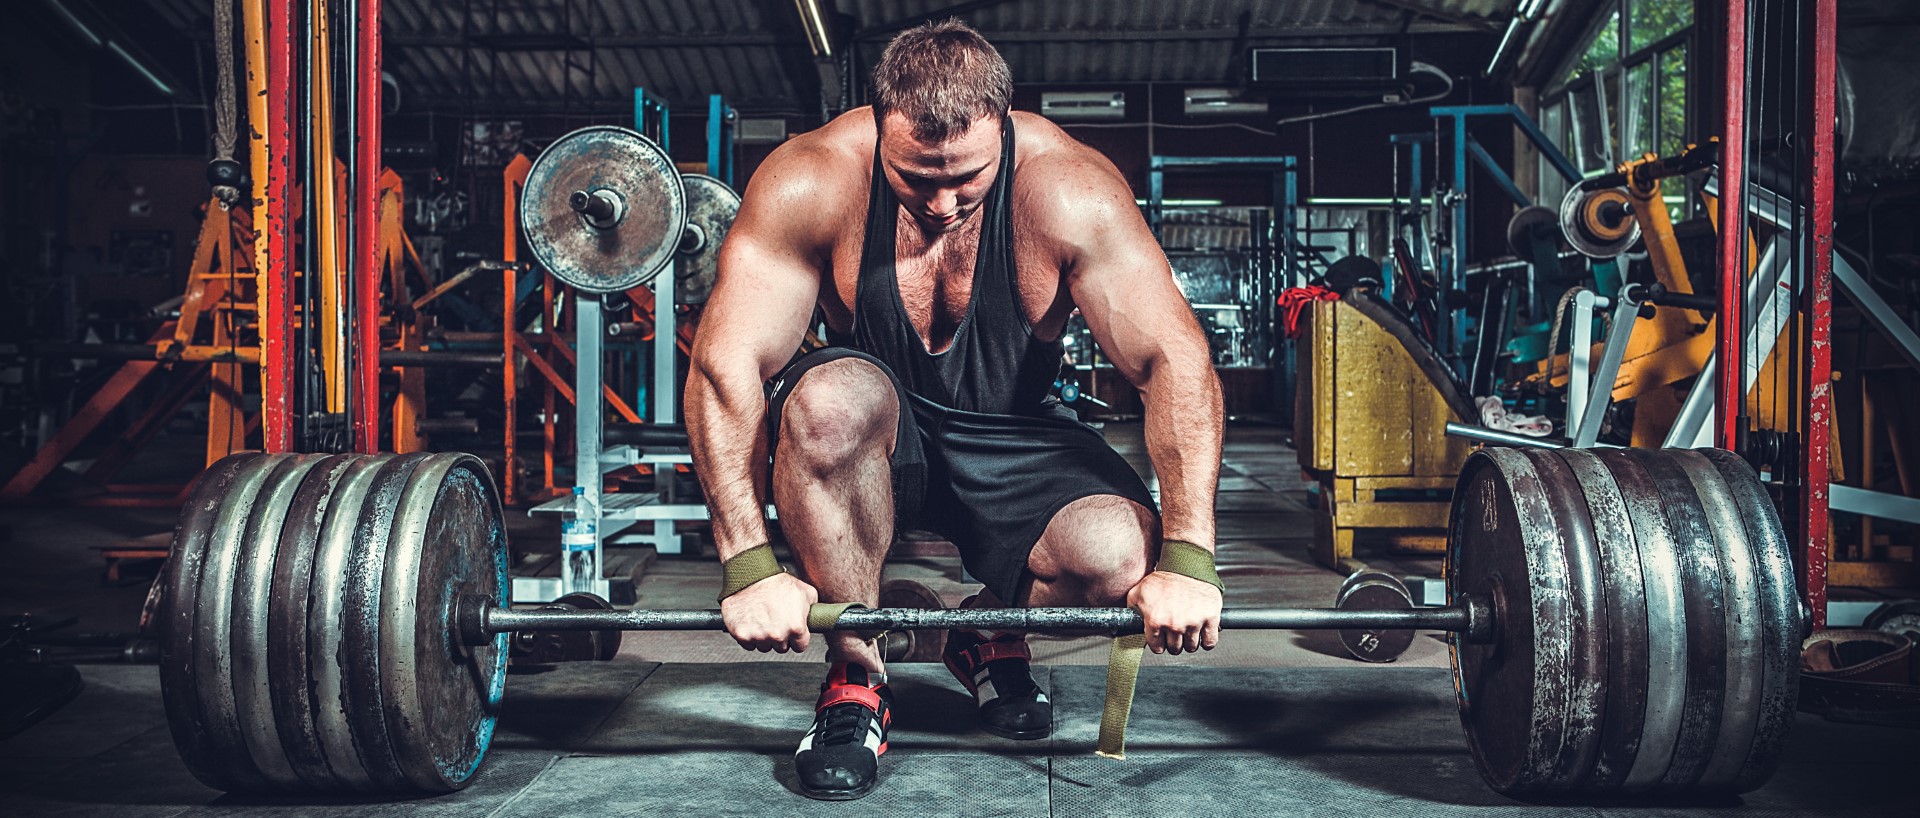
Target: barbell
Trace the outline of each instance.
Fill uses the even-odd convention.
[[[715,282],[719,249],[739,208],[740,197],[717,178],[698,174],[682,174],[664,151],[639,133],[622,127],[601,125],[574,130],[549,145],[533,163],[523,184],[519,209],[521,230],[536,261],[560,280],[582,291],[599,294],[620,292],[648,284],[679,259],[675,282],[678,304],[699,304],[705,301]]]
[[[1743,461],[1721,450],[1486,450],[1469,457],[1453,497],[1447,560],[1448,605],[1399,609],[1227,609],[1223,628],[1446,630],[1463,726],[1477,768],[1493,788],[1509,794],[1608,797],[1626,793],[1741,793],[1763,784],[1778,762],[1795,704],[1801,624],[1784,534],[1757,476]],[[481,460],[465,454],[355,455],[240,454],[218,461],[198,479],[179,520],[165,582],[161,669],[168,718],[178,748],[194,776],[217,789],[254,792],[436,793],[460,789],[480,769],[500,710],[511,633],[722,628],[718,611],[601,610],[594,606],[507,607],[507,545],[496,488]],[[1141,619],[1130,609],[899,609],[847,610],[831,629],[1137,630]]]

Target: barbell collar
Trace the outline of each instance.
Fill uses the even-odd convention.
[[[841,615],[832,630],[855,631],[971,629],[975,630],[1137,632],[1144,628],[1139,612],[1126,608],[1049,607],[1045,608],[949,609],[849,609]],[[467,644],[483,644],[495,634],[522,631],[637,630],[725,630],[719,610],[518,610],[499,608],[489,597],[465,597],[455,620]],[[1436,630],[1461,633],[1471,641],[1491,640],[1495,633],[1491,606],[1486,601],[1469,597],[1459,606],[1418,607],[1404,610],[1270,609],[1228,609],[1222,612],[1222,629],[1286,629],[1293,630],[1370,629]]]
[[[618,224],[623,215],[623,199],[611,189],[602,188],[591,191],[574,191],[569,198],[569,206],[581,215],[588,225],[598,229],[610,229]]]

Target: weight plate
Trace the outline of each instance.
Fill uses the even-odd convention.
[[[1683,580],[1688,653],[1687,689],[1673,759],[1661,782],[1661,789],[1678,792],[1692,790],[1710,762],[1720,734],[1727,667],[1727,632],[1724,608],[1724,584],[1720,565],[1722,557],[1702,503],[1677,458],[1677,450],[1627,449],[1627,456],[1637,459],[1651,477],[1662,498],[1662,507],[1680,545],[1678,567]]]
[[[1721,728],[1711,756],[1694,790],[1698,792],[1728,792],[1744,765],[1756,732],[1765,673],[1757,559],[1744,522],[1726,481],[1703,454],[1695,451],[1673,450],[1673,460],[1685,471],[1699,497],[1720,556],[1726,648],[1724,692],[1721,696]]]
[[[256,452],[231,455],[210,466],[194,482],[192,490],[179,515],[165,574],[164,606],[158,625],[161,649],[160,676],[165,709],[175,744],[187,768],[200,782],[222,790],[242,783],[216,758],[212,736],[203,726],[202,693],[195,670],[200,583],[212,551],[211,544],[221,512],[228,508],[227,497],[237,478],[259,456]]]
[[[716,281],[719,253],[723,242],[737,214],[740,204],[740,196],[724,183],[713,177],[700,174],[685,174],[681,177],[685,188],[688,212],[687,227],[680,246],[676,279],[678,302],[684,304],[704,304],[709,297]]]
[[[1451,505],[1446,566],[1450,604],[1459,604],[1463,594],[1477,594],[1493,600],[1499,638],[1490,644],[1467,643],[1454,633],[1449,641],[1463,728],[1477,767],[1490,786],[1508,795],[1549,791],[1565,738],[1567,692],[1572,684],[1572,610],[1568,604],[1567,571],[1560,535],[1530,452],[1490,447],[1472,455],[1464,466]]]
[[[519,631],[509,635],[509,661],[516,665],[545,665],[573,661],[607,661],[617,655],[622,633],[618,630],[593,630],[589,631]],[[539,610],[613,610],[612,603],[597,595],[587,592],[571,592],[543,606]]]
[[[270,673],[271,611],[273,600],[286,591],[273,583],[282,531],[290,505],[305,476],[321,458],[307,455],[274,455],[275,463],[257,494],[242,536],[232,614],[231,669],[238,722],[246,751],[274,791],[304,790],[305,784],[292,767],[283,744],[273,704]]]
[[[270,783],[247,748],[238,713],[239,706],[233,681],[233,654],[235,602],[244,580],[239,574],[251,542],[246,537],[248,519],[269,476],[288,455],[264,455],[245,464],[228,488],[207,544],[208,551],[194,600],[196,641],[194,645],[194,679],[200,690],[200,727],[209,734],[213,757],[230,783],[229,791],[262,792],[271,790]]]
[[[1743,765],[1730,788],[1735,792],[1748,792],[1764,784],[1776,769],[1797,710],[1801,642],[1804,632],[1789,543],[1775,508],[1751,466],[1735,454],[1719,449],[1699,450],[1725,481],[1746,529],[1747,539],[1755,559],[1755,588],[1763,670],[1753,740]]]
[[[464,594],[505,599],[507,586],[507,548],[497,489],[483,462],[468,454],[434,454],[417,461],[395,496],[378,605],[376,673],[382,712],[401,773],[416,792],[449,792],[465,786],[482,763],[492,738],[504,689],[507,652],[506,633],[479,647],[461,644],[453,619],[457,603]],[[386,497],[376,489],[368,503]]]
[[[347,606],[347,588],[355,558],[359,518],[371,485],[391,455],[356,458],[343,472],[327,502],[324,522],[313,563],[306,641],[315,730],[327,764],[339,789],[364,792],[374,791],[376,781],[357,752],[344,683],[352,665],[344,655],[345,622],[351,617],[368,615]]]
[[[1507,229],[1507,239],[1509,247],[1515,255],[1524,260],[1531,260],[1533,252],[1532,243],[1532,232],[1535,228],[1542,227],[1557,230],[1558,216],[1557,212],[1551,208],[1539,205],[1531,205],[1520,210],[1510,219]],[[1552,242],[1557,246],[1558,242]]]
[[[1663,499],[1648,473],[1622,449],[1589,450],[1606,466],[1621,496],[1639,553],[1647,613],[1647,639],[1643,647],[1647,657],[1647,700],[1638,749],[1622,785],[1623,792],[1641,793],[1657,786],[1673,760],[1688,681],[1688,638],[1684,587],[1679,565],[1678,543],[1662,509]]]
[[[1589,450],[1561,449],[1558,453],[1578,479],[1593,526],[1605,599],[1606,675],[1605,699],[1598,751],[1592,775],[1583,789],[1596,795],[1620,790],[1640,746],[1648,695],[1648,631],[1646,594],[1635,536],[1622,495],[1605,465]]]
[[[1913,641],[1920,642],[1920,602],[1907,600],[1903,601],[1883,603],[1867,616],[1862,624],[1863,628],[1905,636]]]
[[[1389,574],[1377,571],[1359,571],[1350,575],[1343,583],[1335,603],[1336,608],[1344,610],[1410,610],[1413,606],[1410,593],[1402,582]],[[1381,663],[1393,661],[1410,647],[1417,634],[1410,629],[1341,629],[1337,632],[1343,645],[1354,658],[1369,662]]]
[[[613,126],[592,126],[571,132],[552,143],[533,163],[524,184],[519,212],[522,232],[535,259],[557,278],[587,293],[612,293],[647,284],[670,264],[687,224],[688,202],[678,171],[668,156],[651,141],[631,130]],[[574,193],[596,194],[609,191],[620,203],[616,222],[604,227],[594,226],[569,202]]]
[[[308,646],[309,612],[315,560],[332,494],[342,477],[359,458],[353,455],[332,455],[321,460],[311,468],[288,504],[275,560],[273,582],[275,590],[268,611],[269,644],[268,675],[273,711],[285,755],[295,775],[311,790],[326,792],[346,789],[331,770],[316,729],[310,689]]]
[[[429,455],[407,453],[384,463],[371,481],[354,527],[354,552],[347,569],[342,627],[343,705],[355,747],[378,792],[406,792],[411,786],[395,746],[397,737],[389,728],[387,712],[393,698],[401,693],[391,683],[383,663],[383,640],[397,628],[392,613],[410,600],[395,597],[389,586],[390,560],[400,559],[392,552],[408,550],[410,544],[394,539],[402,514],[402,498],[414,472]]]
[[[1564,694],[1565,733],[1553,781],[1554,789],[1567,792],[1583,791],[1593,772],[1598,753],[1606,695],[1608,622],[1595,527],[1589,516],[1581,483],[1559,452],[1540,449],[1531,453],[1550,507],[1556,513],[1552,521],[1560,535],[1567,572],[1565,587],[1573,626],[1568,634],[1571,682]]]
[[[1588,188],[1577,185],[1569,190],[1559,209],[1559,221],[1562,233],[1570,245],[1583,254],[1596,259],[1614,258],[1627,251],[1641,237],[1638,221],[1631,216],[1631,202],[1624,190],[1619,188]],[[1620,207],[1618,223],[1610,223],[1607,214]]]
[[[945,630],[904,631],[888,631],[883,649],[884,660],[891,662],[942,662],[946,637]],[[930,610],[942,610],[946,607],[939,595],[921,582],[895,578],[882,582],[877,599],[878,607],[885,609],[903,608]]]

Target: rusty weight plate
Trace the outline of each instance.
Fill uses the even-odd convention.
[[[1571,682],[1565,693],[1565,724],[1561,750],[1550,785],[1557,792],[1593,792],[1589,785],[1597,762],[1606,702],[1609,623],[1596,524],[1589,514],[1584,488],[1560,450],[1528,450],[1554,515],[1553,522],[1561,543],[1567,572],[1565,581],[1572,628],[1567,635]],[[1618,526],[1622,521],[1614,520],[1606,523]]]
[[[716,283],[719,252],[739,209],[740,196],[717,178],[700,174],[686,174],[682,176],[687,202],[688,216],[686,229],[679,247],[679,257],[676,272],[677,301],[683,304],[704,304]]]
[[[1661,498],[1662,509],[1679,543],[1677,569],[1682,579],[1688,649],[1686,689],[1672,761],[1658,789],[1671,792],[1694,792],[1717,749],[1726,703],[1723,699],[1729,668],[1727,664],[1727,616],[1720,544],[1700,498],[1696,493],[1676,450],[1626,449],[1625,454],[1645,468]]]
[[[466,786],[481,766],[493,736],[506,678],[507,634],[500,634],[484,645],[466,646],[456,635],[453,619],[457,600],[469,595],[504,600],[507,596],[507,547],[498,491],[485,464],[470,454],[447,453],[424,456],[400,485],[387,542],[378,608],[377,661],[372,667],[379,677],[380,709],[398,768],[410,792],[449,792]],[[376,487],[368,506],[381,496]]]
[[[555,141],[532,163],[524,186],[519,210],[522,232],[535,259],[559,280],[591,294],[619,292],[646,284],[668,267],[683,238],[688,218],[687,196],[678,171],[666,153],[639,133],[615,126],[593,126],[571,132]],[[607,220],[590,219],[574,208],[575,194],[612,199],[616,213]]]
[[[1647,658],[1646,699],[1638,745],[1620,786],[1622,793],[1640,793],[1656,788],[1673,760],[1687,689],[1689,644],[1685,597],[1687,592],[1679,566],[1681,544],[1662,509],[1664,499],[1643,467],[1621,449],[1596,449],[1591,452],[1606,467],[1619,492],[1638,550],[1646,609],[1646,641],[1639,646]]]
[[[242,747],[275,792],[298,791],[308,786],[292,765],[275,711],[272,683],[273,623],[276,603],[285,591],[273,584],[284,530],[293,500],[309,472],[324,458],[320,455],[273,455],[276,462],[258,492],[241,538],[244,544],[236,572],[238,584],[233,595],[230,650],[231,680]]]
[[[1490,447],[1472,455],[1463,467],[1450,512],[1446,571],[1450,604],[1459,604],[1463,594],[1478,594],[1493,601],[1498,640],[1480,645],[1450,634],[1449,643],[1461,720],[1475,764],[1491,788],[1509,794],[1552,793],[1566,734],[1569,693],[1575,682],[1572,643],[1574,607],[1569,604],[1568,569],[1555,513],[1530,453]]]
[[[1752,740],[1741,767],[1730,787],[1733,792],[1748,792],[1764,784],[1776,769],[1795,716],[1799,682],[1801,638],[1805,635],[1789,543],[1778,513],[1752,466],[1733,453],[1718,449],[1698,450],[1725,482],[1746,534],[1755,565],[1754,584],[1746,590],[1756,601],[1756,638],[1762,671],[1755,708]]]
[[[1591,450],[1564,449],[1556,451],[1576,476],[1588,508],[1603,583],[1606,629],[1606,683],[1597,759],[1585,789],[1593,793],[1620,792],[1639,749],[1646,716],[1648,692],[1648,630],[1647,597],[1638,545],[1626,504],[1609,470]]]
[[[225,754],[216,748],[217,737],[205,726],[206,706],[202,695],[216,691],[203,690],[195,670],[202,618],[200,589],[210,561],[217,557],[221,516],[230,510],[229,494],[249,496],[258,490],[258,453],[230,455],[207,468],[197,479],[179,515],[164,579],[163,608],[158,627],[161,647],[160,675],[164,705],[174,742],[188,770],[203,783],[219,789],[263,783],[249,761],[242,770],[229,771],[222,759]],[[210,620],[208,627],[221,624]]]
[[[331,455],[313,466],[288,503],[274,565],[273,584],[275,591],[268,611],[268,675],[274,717],[288,763],[308,790],[330,792],[344,789],[332,769],[316,731],[310,688],[308,642],[311,590],[314,584],[314,561],[330,501],[343,475],[359,458],[352,455]]]

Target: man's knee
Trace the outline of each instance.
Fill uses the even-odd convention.
[[[830,470],[846,464],[871,451],[888,452],[892,446],[900,409],[893,385],[886,375],[869,362],[852,358],[844,358],[820,365],[804,373],[788,394],[782,406],[776,458],[791,464],[817,470]]]
[[[1113,605],[1122,603],[1128,590],[1149,572],[1155,518],[1150,510],[1124,497],[1099,495],[1075,500],[1056,514],[1028,562],[1036,577],[1083,591],[1087,605]]]

